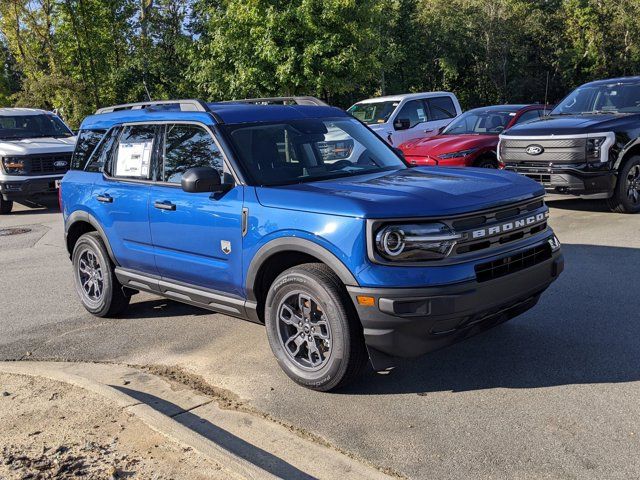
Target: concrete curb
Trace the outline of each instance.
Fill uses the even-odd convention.
[[[221,408],[213,398],[138,369],[116,364],[17,361],[19,362],[0,362],[0,372],[43,377],[73,385],[93,392],[109,400],[137,417],[151,428],[184,446],[192,448],[224,468],[231,478],[263,479],[284,478],[290,479],[301,478],[386,479],[391,478],[378,470],[356,461],[331,448],[306,439],[271,421],[243,411]]]

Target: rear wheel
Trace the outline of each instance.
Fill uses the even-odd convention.
[[[0,194],[0,214],[8,214],[12,211],[13,205],[13,201],[4,200],[2,196]]]
[[[636,213],[640,212],[640,156],[631,156],[622,167],[619,172],[617,184],[612,197],[608,200],[608,204],[611,210],[618,213]]]
[[[272,350],[280,366],[289,377],[299,384],[314,390],[327,391],[344,386],[359,374],[368,361],[361,325],[339,279],[329,268],[322,264],[304,264],[285,271],[275,280],[267,296],[265,312],[265,320],[268,338]]]
[[[131,295],[125,291],[115,276],[114,266],[109,257],[105,245],[97,232],[90,232],[81,236],[75,244],[72,257],[76,290],[86,310],[99,317],[110,317],[115,316],[125,310],[129,303]]]

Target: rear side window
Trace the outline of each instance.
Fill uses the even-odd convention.
[[[75,149],[73,154],[71,168],[75,170],[84,170],[90,157],[107,130],[101,129],[86,129],[79,132]]]
[[[152,156],[157,127],[154,125],[135,125],[123,127],[118,144],[113,153],[113,164],[111,167],[111,173],[114,177],[146,180],[150,178]]]
[[[167,125],[164,142],[163,163],[163,181],[170,183],[180,183],[182,176],[186,170],[196,167],[211,167],[216,169],[222,176],[224,167],[222,154],[214,140],[207,130],[199,126],[190,124],[176,124],[174,125]]]
[[[453,102],[451,98],[447,96],[442,97],[435,97],[426,99],[426,102],[429,108],[430,114],[430,120],[439,120],[452,118],[456,116],[456,110]]]
[[[398,114],[396,118],[398,120],[409,120],[410,128],[411,128],[420,123],[427,121],[427,118],[424,106],[421,100],[411,100],[406,103],[401,109]]]
[[[540,110],[531,110],[526,112],[525,112],[520,116],[516,122],[516,124],[526,123],[527,122],[540,119],[540,116],[542,111]]]

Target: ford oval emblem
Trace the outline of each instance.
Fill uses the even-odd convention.
[[[67,166],[67,162],[65,161],[56,161],[55,163],[54,161],[54,166],[57,167],[63,167]]]
[[[533,144],[535,145],[530,145],[526,147],[525,152],[530,155],[539,155],[544,152],[544,148],[542,146]]]

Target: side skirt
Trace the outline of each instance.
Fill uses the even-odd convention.
[[[145,274],[118,267],[116,267],[115,272],[117,278],[124,287],[136,290],[144,291],[187,304],[250,321],[260,323],[257,313],[257,304],[239,297],[213,290]]]

